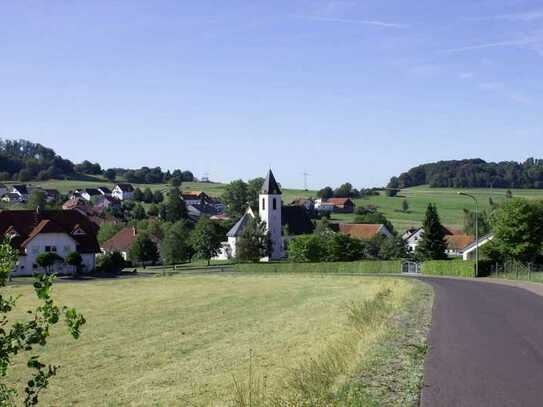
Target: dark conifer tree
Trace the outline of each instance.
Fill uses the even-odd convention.
[[[438,260],[447,259],[446,248],[447,248],[447,244],[445,240],[445,231],[440,221],[436,206],[430,203],[427,208],[423,225],[424,232],[415,252],[418,259],[425,260]]]

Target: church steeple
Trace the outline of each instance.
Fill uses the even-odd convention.
[[[266,260],[277,260],[282,258],[284,254],[283,249],[282,226],[282,201],[281,197],[282,193],[271,170],[269,170],[261,190],[259,197],[259,217],[266,225],[266,229],[272,243],[272,249],[271,256]]]
[[[282,193],[276,181],[271,169],[270,169],[263,184],[260,194],[265,195],[281,195]]]

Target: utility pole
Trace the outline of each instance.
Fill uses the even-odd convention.
[[[307,191],[308,191],[308,177],[311,175],[305,171],[301,174],[304,176],[304,190]]]
[[[459,195],[468,197],[474,200],[475,206],[475,239],[476,248],[475,246],[476,260],[475,277],[478,277],[479,273],[479,244],[478,221],[478,201],[475,196],[464,192],[458,192]]]

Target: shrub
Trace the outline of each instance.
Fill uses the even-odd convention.
[[[121,253],[117,252],[113,252],[111,253],[107,253],[100,256],[97,260],[97,271],[105,273],[118,273],[126,266],[126,262],[123,257]]]

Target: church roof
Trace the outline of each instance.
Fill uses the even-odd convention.
[[[271,170],[269,170],[269,171],[264,182],[261,190],[261,194],[268,195],[272,194],[273,195],[281,195],[282,193],[279,187]]]
[[[246,212],[239,220],[230,230],[227,234],[227,237],[238,237],[241,235],[250,219],[254,217],[250,212]]]

